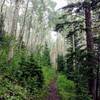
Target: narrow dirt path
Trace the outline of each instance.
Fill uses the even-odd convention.
[[[52,80],[50,84],[49,90],[49,94],[47,100],[60,100],[59,96],[58,95],[57,89],[56,80]]]

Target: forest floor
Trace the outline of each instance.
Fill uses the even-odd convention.
[[[56,79],[53,79],[50,83],[49,90],[49,94],[47,98],[47,100],[60,100],[60,98],[58,94],[56,82]]]

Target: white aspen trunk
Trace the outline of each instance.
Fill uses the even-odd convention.
[[[17,24],[18,19],[17,21],[18,17],[19,9],[19,5],[20,1],[18,0],[16,0],[15,5],[15,7],[13,17],[11,31],[11,33],[10,33],[12,37],[15,37],[16,36]],[[12,60],[14,55],[14,44],[15,42],[12,38],[11,40],[9,50],[7,62],[10,63],[11,63]]]
[[[26,6],[25,12],[22,25],[19,36],[20,47],[21,46],[23,38],[25,25],[26,21],[26,17],[28,8],[29,0],[28,0]]]

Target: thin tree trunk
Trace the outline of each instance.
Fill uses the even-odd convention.
[[[13,18],[12,23],[11,32],[11,36],[14,37],[16,36],[17,24],[18,18],[19,6],[19,2],[21,1],[17,0],[15,2],[15,6]],[[14,52],[14,42],[15,42],[13,38],[12,37],[10,44],[8,56],[7,61],[8,63],[12,63],[11,62],[13,58]]]
[[[100,65],[100,44],[98,42],[98,63],[97,70],[96,83],[96,100],[100,100],[99,93],[99,86],[100,82],[99,84],[100,77],[99,75]]]
[[[18,47],[21,47],[23,38],[25,25],[27,12],[28,8],[29,0],[28,0],[26,5],[25,14],[24,15],[22,27],[20,31],[19,38],[20,46]]]
[[[91,8],[90,3],[86,2],[85,9],[85,18],[86,30],[86,34],[87,48],[88,57],[87,58],[88,70],[89,68],[88,72],[89,70],[89,76],[90,74],[88,81],[89,91],[90,95],[94,96],[93,97],[93,100],[95,100],[95,94],[96,90],[95,77],[94,71],[95,65],[94,58],[93,54],[94,56],[94,47],[93,38],[93,34],[91,28]]]
[[[0,38],[2,38],[4,31],[4,20],[3,9],[5,2],[5,0],[3,0],[3,2],[1,6],[0,17]]]
[[[19,2],[21,1],[17,0],[15,2],[15,7],[13,16],[12,23],[11,32],[10,32],[12,36],[16,36],[17,24],[18,17],[19,7]]]
[[[30,30],[32,26],[32,15],[30,17],[28,28],[28,35],[26,45],[28,45],[30,37],[30,33],[31,35]],[[32,13],[33,15],[34,8],[33,6],[32,8],[31,15]]]
[[[3,0],[3,2],[1,6],[1,13],[3,10],[3,8],[6,0]]]

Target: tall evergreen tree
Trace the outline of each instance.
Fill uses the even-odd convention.
[[[86,27],[82,29],[85,30],[86,34],[86,45],[87,55],[86,59],[87,57],[86,63],[87,65],[85,67],[87,66],[88,70],[87,68],[88,78],[87,76],[88,82],[89,94],[92,95],[93,99],[96,100],[97,100],[96,97],[96,83],[95,85],[96,81],[96,77],[95,79],[96,76],[95,71],[96,67],[95,58],[94,43],[94,39],[93,38],[94,36],[92,30],[92,26],[91,28],[92,24],[92,16],[91,11],[93,11],[97,6],[100,2],[99,0],[88,0],[90,1],[86,1],[74,3],[68,5],[62,8],[63,9],[67,11],[68,12],[72,11],[72,13],[74,9],[74,11],[74,13],[80,16],[81,15],[83,15],[85,20],[84,19],[85,26]],[[56,26],[56,30],[60,30],[60,31],[64,29],[64,25],[65,26],[69,23],[65,21],[64,23],[58,23]],[[74,20],[71,24],[70,22],[70,25],[75,22]],[[74,30],[74,34],[76,31],[77,30]],[[84,15],[82,14],[83,12],[84,10]],[[77,8],[75,9],[73,8]]]

